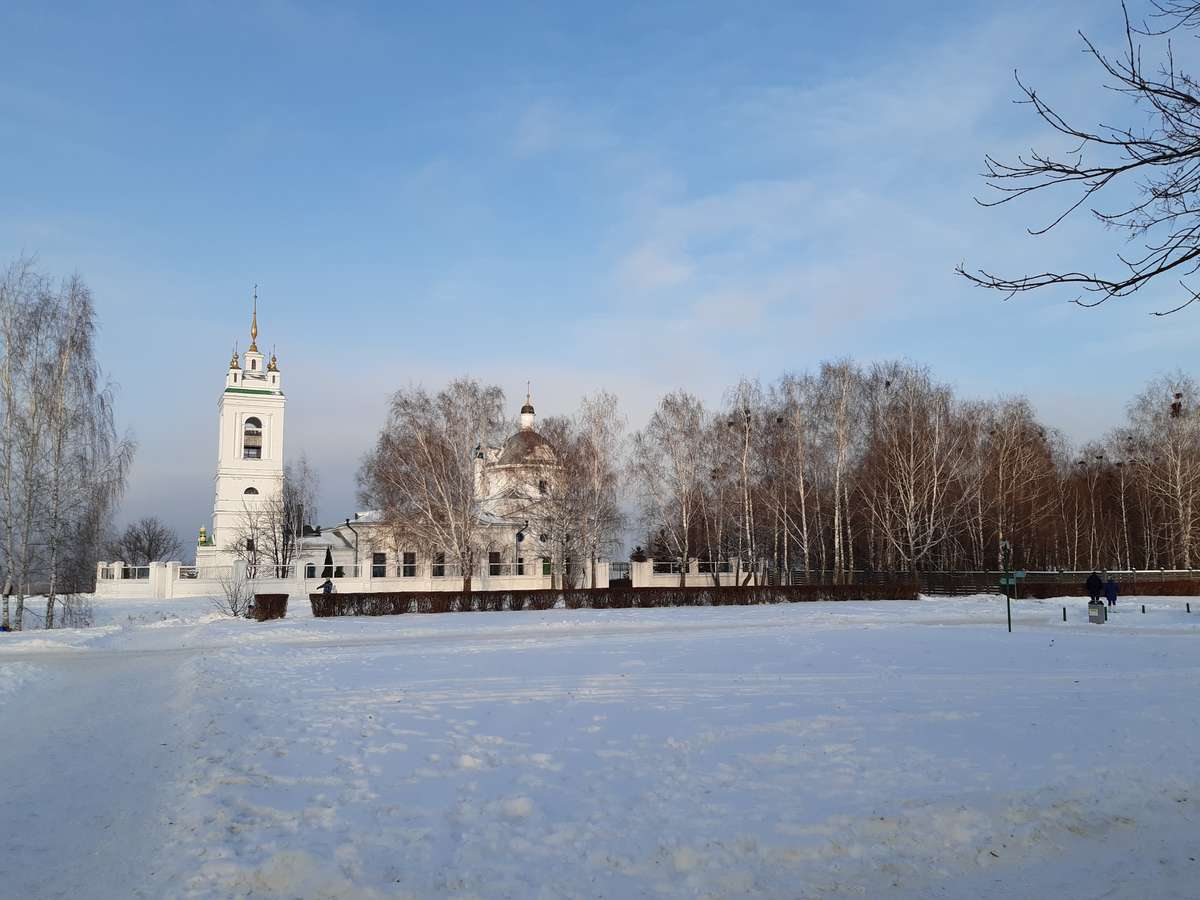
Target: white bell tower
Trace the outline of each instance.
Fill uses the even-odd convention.
[[[225,386],[218,402],[218,451],[212,531],[201,530],[197,551],[197,565],[220,564],[229,560],[229,548],[246,530],[248,513],[252,514],[277,497],[282,489],[285,397],[281,387],[281,376],[274,353],[268,362],[257,347],[257,293],[255,287],[249,348],[239,360],[236,348],[226,373]]]

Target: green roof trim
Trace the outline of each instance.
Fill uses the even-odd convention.
[[[259,389],[251,389],[227,387],[223,393],[230,393],[253,394],[264,395],[283,396],[282,391]]]

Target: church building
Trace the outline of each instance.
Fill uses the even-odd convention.
[[[310,591],[328,577],[342,590],[461,590],[464,578],[457,561],[435,548],[407,546],[375,511],[359,512],[330,526],[297,522],[296,548],[285,567],[276,566],[278,554],[262,544],[265,536],[277,542],[284,477],[284,416],[286,404],[279,364],[273,353],[268,361],[258,349],[257,300],[255,296],[248,351],[231,358],[217,407],[218,434],[212,527],[201,527],[197,543],[195,577],[202,578],[241,564],[256,578],[271,577],[298,583],[296,589]],[[555,447],[535,429],[536,413],[528,391],[516,431],[497,447],[463,448],[473,455],[475,486],[482,537],[477,570],[471,573],[472,589],[549,588],[592,580],[588,561],[573,562],[567,546],[561,546],[541,523],[560,486],[561,467]],[[597,563],[597,583],[607,583],[607,563]]]

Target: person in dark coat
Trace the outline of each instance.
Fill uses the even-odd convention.
[[[1119,587],[1115,579],[1110,576],[1106,582],[1104,588],[1105,596],[1109,607],[1115,606],[1117,600]]]
[[[327,577],[326,580],[321,584],[319,588],[321,592],[327,595],[333,592],[334,588],[332,581]]]
[[[1100,597],[1104,591],[1104,583],[1097,572],[1093,571],[1087,579],[1085,584],[1087,592],[1092,602],[1098,602]]]

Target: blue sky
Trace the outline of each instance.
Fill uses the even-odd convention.
[[[289,398],[288,451],[305,451],[321,472],[323,519],[353,511],[353,477],[395,387],[468,373],[503,385],[515,403],[530,378],[540,414],[570,411],[581,394],[603,387],[618,393],[635,428],[663,391],[687,386],[713,402],[742,374],[770,379],[845,354],[867,361],[900,355],[928,365],[970,397],[1026,393],[1046,419],[1080,440],[1097,436],[1120,419],[1124,404],[1153,373],[1191,363],[1200,312],[1154,320],[1147,312],[1175,304],[1169,287],[1088,313],[1067,304],[1067,293],[1001,300],[952,274],[959,260],[1015,273],[1068,259],[1076,267],[1104,266],[1117,240],[1083,219],[1040,241],[1022,231],[1050,213],[1042,202],[986,212],[973,204],[983,155],[1053,145],[1025,108],[1014,107],[1013,68],[1066,108],[1092,114],[1119,110],[1079,48],[1078,27],[1108,46],[1119,41],[1117,2],[1056,2],[521,4],[99,4],[68,7],[8,2],[0,10],[0,259],[33,252],[52,273],[80,272],[93,287],[102,318],[102,363],[121,387],[120,415],[142,446],[121,518],[158,513],[189,538],[210,513],[217,398],[233,341],[245,346],[250,285],[259,283],[261,344],[277,346]]]

